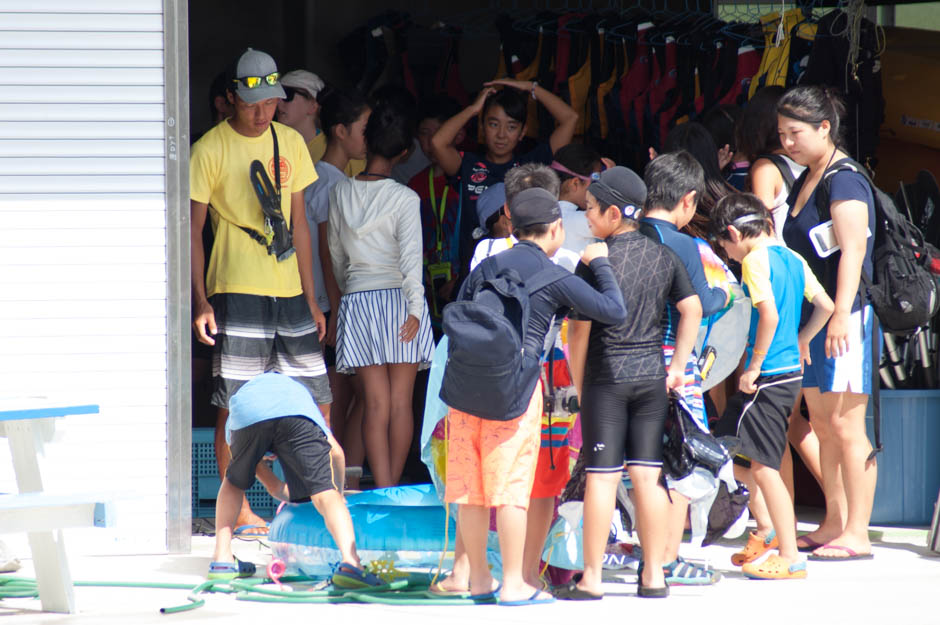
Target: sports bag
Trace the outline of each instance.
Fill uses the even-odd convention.
[[[731,455],[724,445],[710,433],[706,433],[693,422],[690,409],[683,398],[674,392],[670,396],[670,405],[665,428],[665,441],[663,449],[663,472],[671,478],[677,480],[687,477],[698,465],[708,470],[716,477],[724,464],[731,460]]]
[[[443,312],[443,330],[448,339],[448,356],[439,396],[448,406],[481,418],[491,420],[511,420],[523,414],[528,406],[540,374],[538,354],[527,355],[524,348],[526,331],[530,312],[530,296],[561,278],[552,265],[524,281],[514,269],[499,266],[497,255],[486,259],[478,266],[483,278],[477,286],[460,300],[447,304]]]

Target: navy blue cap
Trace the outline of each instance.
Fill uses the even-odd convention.
[[[501,210],[506,203],[505,183],[500,182],[487,188],[477,199],[476,207],[479,223],[479,228],[474,231],[475,238],[481,238],[489,233],[486,224],[490,217]]]

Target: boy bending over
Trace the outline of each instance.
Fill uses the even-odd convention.
[[[344,461],[341,449],[333,438],[309,392],[305,387],[285,375],[269,372],[255,377],[239,389],[230,399],[230,413],[226,426],[226,438],[232,450],[232,458],[218,493],[216,507],[216,546],[208,575],[208,579],[228,579],[252,575],[255,570],[254,564],[237,561],[231,550],[232,530],[245,490],[253,483],[255,472],[272,496],[283,501],[301,502],[309,498],[321,515],[342,556],[342,560],[332,578],[334,585],[346,588],[377,586],[382,583],[375,575],[363,571],[356,549],[352,521],[340,490],[344,473]],[[283,467],[286,483],[279,480],[261,459],[269,450],[277,455]]]

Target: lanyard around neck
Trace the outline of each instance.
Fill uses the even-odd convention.
[[[440,204],[437,204],[434,183],[433,166],[429,170],[429,194],[432,212],[437,218],[436,222],[437,240],[436,245],[438,254],[442,251],[443,229],[443,224],[444,214],[446,210],[446,201],[449,188],[446,184],[443,191]]]

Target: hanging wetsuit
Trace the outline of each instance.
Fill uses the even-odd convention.
[[[849,65],[848,15],[839,9],[828,14],[819,20],[817,34],[804,79],[805,83],[831,86],[843,91],[847,111],[844,136],[850,152],[860,162],[869,166],[874,165],[874,159],[879,137],[879,129],[884,119],[884,100],[882,96],[880,49],[875,24],[865,18],[861,20],[860,44],[857,61],[854,67]]]
[[[793,29],[803,18],[802,9],[792,9],[784,13],[781,27],[781,19],[779,13],[775,12],[761,17],[760,21],[764,38],[764,49],[759,69],[751,81],[748,93],[748,99],[752,98],[759,88],[773,85],[785,87],[789,68],[791,41],[791,33]]]

